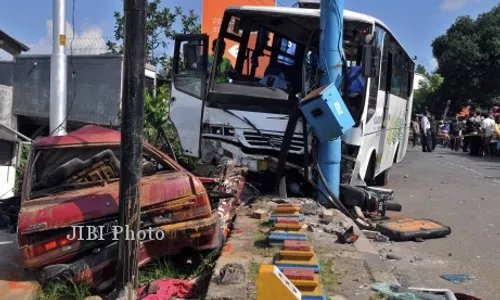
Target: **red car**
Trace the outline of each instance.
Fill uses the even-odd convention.
[[[55,136],[38,139],[33,143],[22,186],[21,205],[18,222],[18,244],[24,260],[25,268],[37,270],[41,281],[45,281],[62,276],[69,276],[78,280],[90,280],[95,288],[104,289],[112,284],[116,269],[117,245],[116,234],[113,230],[118,223],[120,158],[120,132],[97,126],[86,126],[65,136]],[[163,239],[153,238],[140,240],[139,266],[143,266],[154,256],[175,255],[187,250],[199,251],[220,247],[228,233],[228,228],[235,215],[244,180],[239,176],[224,180],[227,186],[223,187],[214,179],[198,178],[184,169],[169,157],[145,141],[143,151],[143,170],[140,184],[141,230],[153,230],[157,234],[164,235]],[[204,184],[216,187],[208,194]],[[98,228],[98,236],[93,228]]]

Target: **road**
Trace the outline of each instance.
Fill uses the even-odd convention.
[[[393,167],[389,188],[394,189],[396,200],[403,204],[403,214],[410,217],[429,218],[452,227],[452,235],[442,239],[428,240],[424,242],[379,243],[375,246],[383,256],[391,252],[399,256],[401,260],[387,260],[401,284],[414,287],[447,288],[457,292],[466,292],[482,299],[500,299],[500,285],[498,284],[500,276],[500,158],[471,157],[466,153],[440,148],[433,153],[424,153],[415,148],[408,151],[404,161]],[[443,280],[438,276],[445,273],[474,275],[478,279],[457,284]]]

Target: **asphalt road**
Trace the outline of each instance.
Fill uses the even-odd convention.
[[[394,189],[396,199],[403,205],[403,214],[410,217],[433,219],[452,228],[452,234],[445,238],[425,241],[420,243],[415,242],[393,243],[377,243],[376,247],[384,258],[389,252],[397,255],[400,259],[387,260],[401,284],[406,286],[436,288],[447,288],[457,292],[465,292],[483,299],[500,299],[500,158],[486,158],[472,157],[462,152],[453,152],[447,149],[439,148],[433,153],[423,153],[416,148],[408,151],[404,161],[393,167],[389,188]],[[439,276],[444,273],[461,274],[470,274],[478,279],[457,284],[443,280]]]

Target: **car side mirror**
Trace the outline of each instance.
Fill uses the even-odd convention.
[[[362,68],[363,74],[366,78],[371,77],[377,78],[379,74],[380,57],[379,48],[375,45],[363,45],[362,62]]]

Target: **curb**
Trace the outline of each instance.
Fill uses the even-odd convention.
[[[398,281],[392,273],[387,263],[382,260],[378,252],[370,242],[368,238],[364,234],[356,224],[353,224],[357,235],[359,235],[359,239],[354,243],[355,248],[362,256],[367,266],[368,270],[372,276],[375,281],[390,283],[399,285]]]

